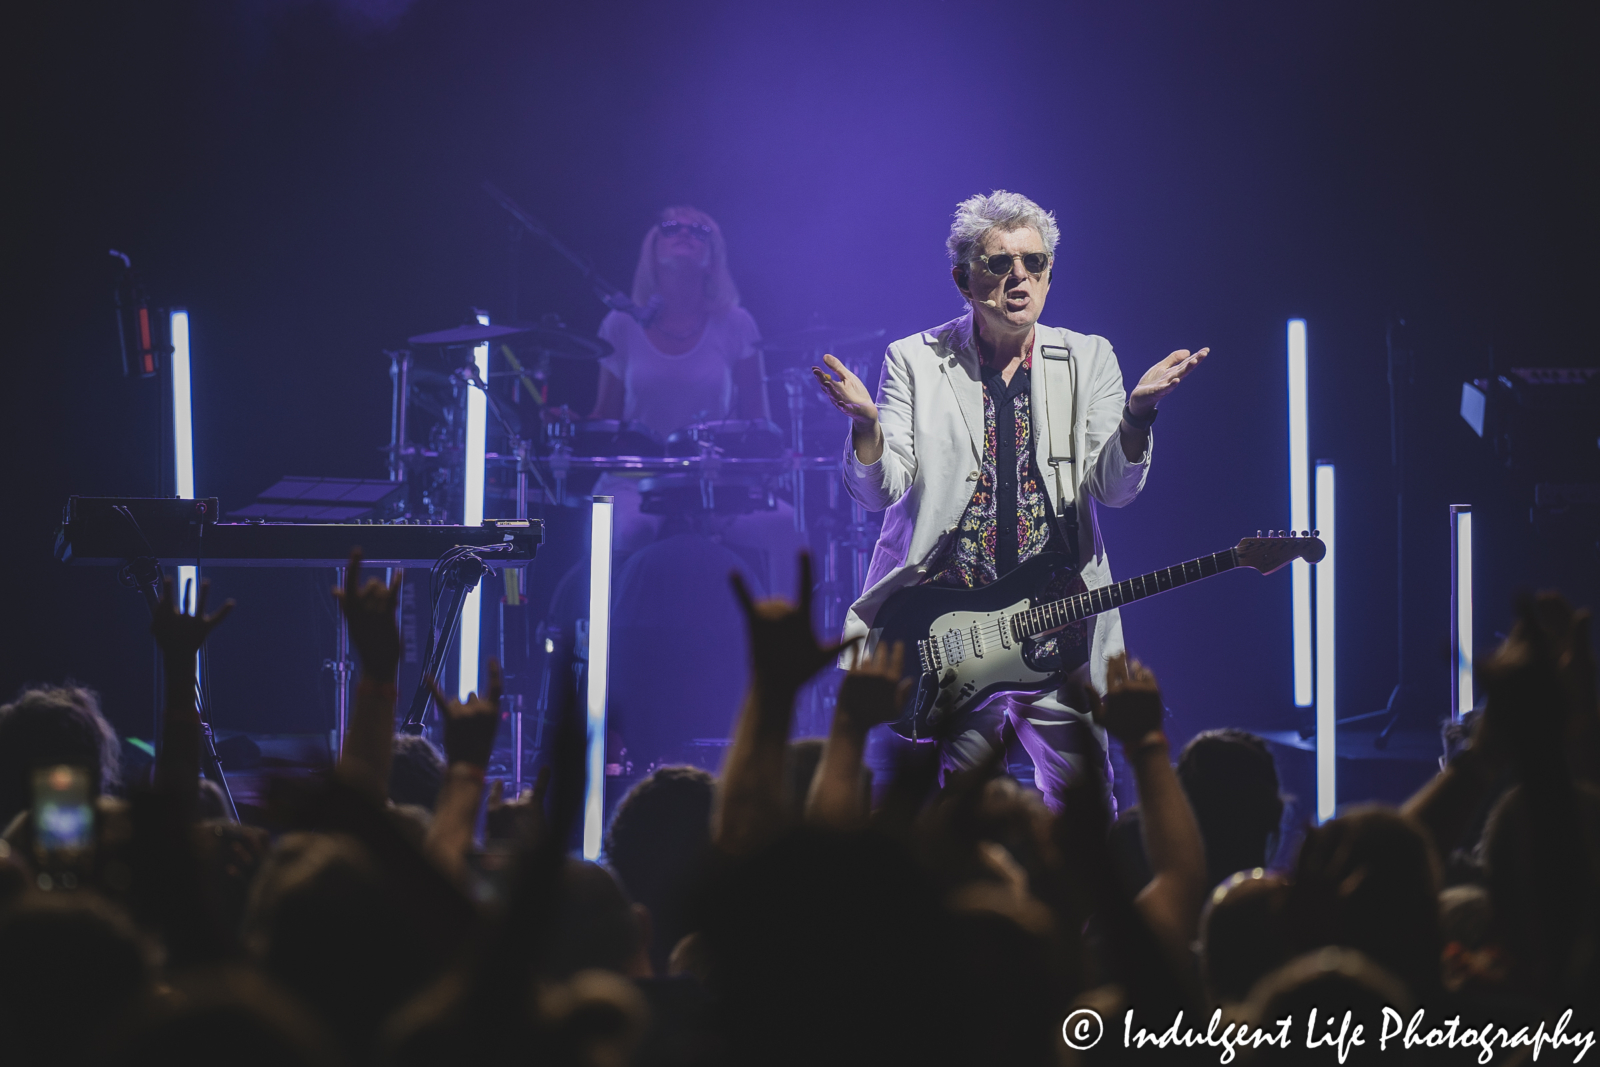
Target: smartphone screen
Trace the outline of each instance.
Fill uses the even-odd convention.
[[[33,814],[35,847],[41,858],[71,861],[90,852],[94,843],[94,811],[90,795],[90,778],[86,768],[70,765],[57,765],[36,769],[33,776]]]

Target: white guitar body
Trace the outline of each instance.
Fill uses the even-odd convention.
[[[904,644],[906,677],[915,681],[917,695],[890,728],[904,738],[932,741],[953,718],[1001,692],[1044,692],[1087,660],[1088,628],[1078,624],[1098,614],[1242,566],[1269,574],[1298,557],[1314,563],[1322,559],[1327,548],[1312,532],[1298,535],[1244,538],[1237,547],[1105,586],[1085,590],[1069,561],[1054,552],[1036,555],[993,583],[973,589],[926,584],[899,589],[884,602],[873,622],[879,644]],[[1053,635],[1060,635],[1048,658],[1051,670],[1039,670],[1047,657],[1034,655],[1036,645]]]
[[[1041,692],[1057,685],[1057,672],[1040,672],[1028,666],[1023,654],[1023,643],[1011,636],[1010,619],[1033,606],[1026,598],[997,612],[953,611],[937,617],[929,628],[928,640],[917,644],[924,671],[933,673],[940,681],[942,690],[954,695],[954,712],[961,713],[1001,692]]]

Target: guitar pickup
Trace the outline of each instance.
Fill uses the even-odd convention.
[[[962,630],[953,629],[946,632],[942,637],[942,643],[945,662],[952,666],[961,663],[967,656]]]
[[[1000,637],[1000,641],[1002,649],[1008,649],[1012,646],[1010,629],[1012,621],[1002,613],[998,615],[998,626]]]
[[[980,628],[980,624],[974,623],[969,630],[969,636],[973,653],[975,657],[980,658],[984,657],[984,645]]]

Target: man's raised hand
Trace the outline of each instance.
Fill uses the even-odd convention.
[[[878,410],[866,385],[838,359],[831,354],[822,357],[828,370],[813,366],[812,371],[821,386],[824,393],[837,409],[849,417],[858,429],[871,430],[878,420]]]
[[[162,594],[151,623],[151,633],[167,659],[191,659],[196,655],[210,633],[233,609],[235,601],[230,598],[209,616],[204,612],[210,586],[210,580],[201,580],[192,615],[186,610],[187,604],[181,605],[176,602],[174,580],[165,577],[162,584]],[[188,600],[189,589],[184,590],[184,601]]]
[[[382,683],[392,683],[396,678],[401,652],[401,641],[396,612],[400,597],[402,574],[397,569],[387,586],[375,576],[362,585],[360,579],[362,560],[361,548],[353,549],[346,569],[344,588],[334,588],[333,594],[339,602],[345,618],[350,640],[359,655],[364,678]]]
[[[811,619],[812,591],[812,566],[809,552],[801,551],[798,563],[799,578],[798,605],[777,597],[756,602],[738,571],[730,575],[731,584],[746,617],[755,679],[766,695],[793,694],[819,670],[837,657],[848,643],[824,646],[816,640]]]
[[[1206,358],[1209,352],[1208,346],[1192,353],[1188,350],[1177,350],[1154,365],[1144,374],[1130,395],[1127,402],[1129,410],[1136,416],[1145,416]]]
[[[487,660],[488,686],[484,694],[470,693],[464,703],[448,696],[431,676],[425,679],[437,702],[444,720],[443,739],[448,765],[467,764],[480,768],[487,768],[498,728],[500,704],[503,691],[503,677],[500,662],[492,657]]]

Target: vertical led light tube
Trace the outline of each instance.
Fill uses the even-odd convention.
[[[1474,707],[1473,654],[1472,567],[1473,559],[1472,528],[1472,512],[1469,505],[1451,505],[1449,509],[1450,520],[1451,594],[1451,642],[1455,658],[1451,681],[1451,720],[1459,722],[1462,715]]]
[[[613,497],[600,495],[592,498],[590,598],[588,624],[587,718],[587,777],[583,837],[583,857],[588,860],[598,860],[601,846],[605,771],[606,712],[609,648],[609,609],[611,580]]]
[[[487,406],[484,390],[469,385],[466,396],[467,408],[463,487],[463,525],[470,527],[480,526],[484,518],[484,498]],[[463,699],[478,688],[481,616],[482,581],[469,592],[464,602],[460,627],[458,676],[458,699]],[[479,381],[486,387],[488,382],[489,347],[487,343],[473,348],[473,361]],[[479,312],[476,317],[479,324],[489,324],[489,315]]]
[[[1318,461],[1315,470],[1316,524],[1326,548],[1326,555],[1316,566],[1316,743],[1317,817],[1319,824],[1333,817],[1337,802],[1336,783],[1337,733],[1336,680],[1336,559],[1335,466],[1328,461]]]
[[[171,368],[175,493],[178,498],[194,499],[194,485],[189,315],[186,310],[176,309],[170,313]]]
[[[194,480],[190,325],[188,313],[183,309],[175,309],[169,315],[169,335],[172,351],[170,362],[172,393],[174,475],[175,496],[184,499],[195,499]],[[174,598],[185,612],[198,600],[200,574],[199,567],[192,566],[178,566]],[[196,657],[196,679],[197,693],[201,691],[201,657]]]
[[[175,495],[183,499],[195,499],[194,480],[190,327],[187,310],[175,309],[169,315],[169,337],[172,349],[170,360],[172,395],[172,417]],[[195,566],[179,566],[177,570],[175,597],[182,605],[192,586],[196,598],[198,594],[199,569]]]
[[[1290,489],[1290,525],[1294,531],[1303,531],[1311,527],[1308,445],[1306,322],[1300,319],[1291,319],[1287,326],[1287,345]],[[1293,676],[1294,700],[1296,707],[1310,707],[1313,703],[1312,595],[1310,565],[1297,558],[1291,566]]]

